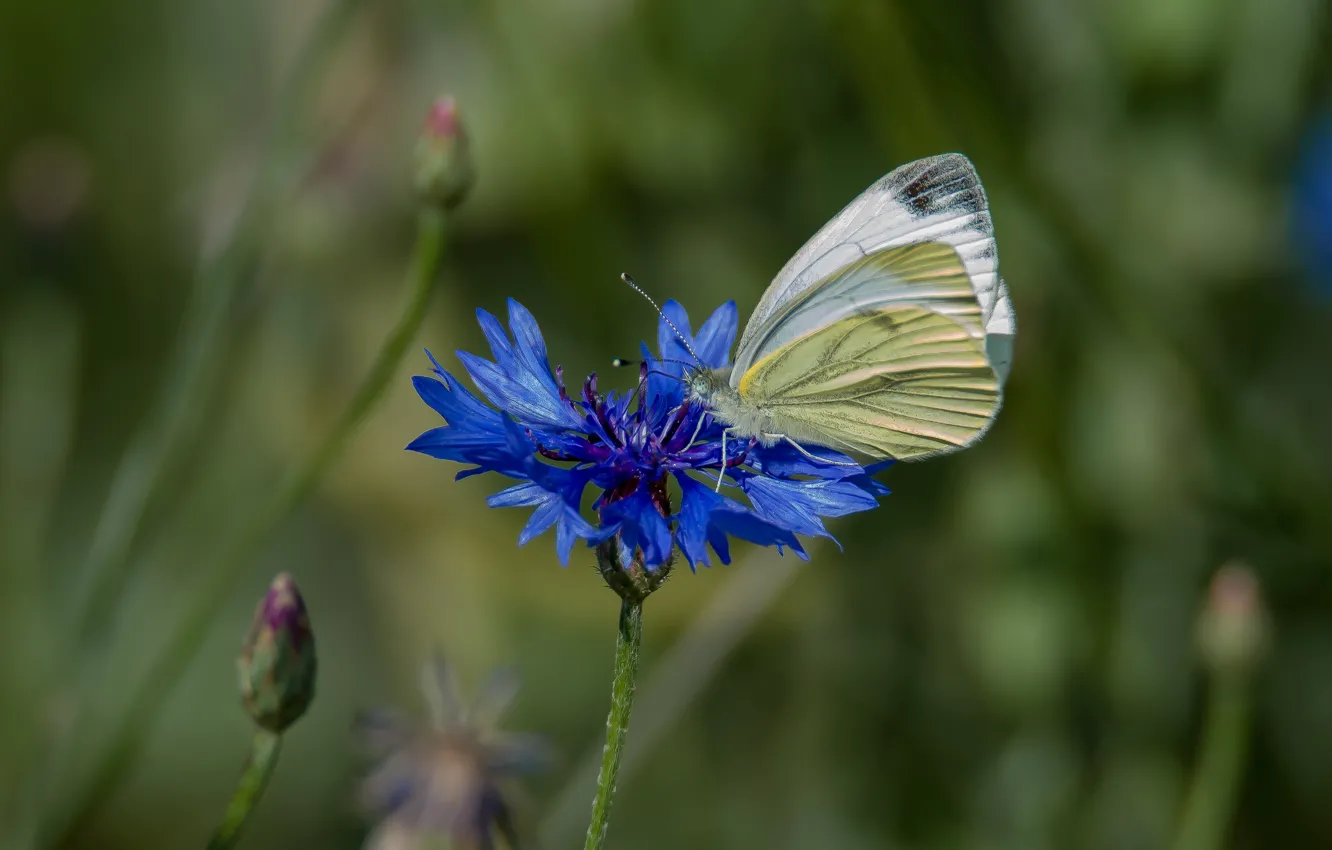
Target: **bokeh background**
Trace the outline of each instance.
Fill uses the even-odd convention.
[[[354,711],[382,704],[422,713],[416,669],[438,647],[473,686],[496,666],[517,666],[525,689],[506,725],[548,736],[560,760],[523,788],[526,828],[549,848],[579,846],[590,793],[583,762],[601,749],[618,600],[601,586],[588,551],[561,570],[548,537],[517,548],[524,513],[484,508],[499,480],[452,481],[455,466],[401,450],[436,421],[408,381],[429,368],[420,348],[485,350],[473,313],[515,296],[535,313],[565,374],[605,373],[656,331],[651,308],[616,280],[621,270],[700,317],[732,297],[745,317],[776,270],[834,212],[887,170],[919,156],[958,149],[972,158],[987,188],[1021,333],[1003,414],[977,449],[884,473],[894,492],[879,510],[832,523],[845,551],[825,542],[807,565],[741,545],[735,565],[679,574],[647,603],[643,689],[609,839],[615,848],[1143,849],[1169,847],[1197,754],[1208,684],[1193,632],[1210,574],[1231,558],[1248,563],[1263,585],[1275,637],[1253,684],[1252,736],[1228,847],[1332,847],[1332,148],[1328,11],[1319,0],[795,0],[188,0],[69,4],[0,1],[0,158],[5,188],[0,268],[0,831],[18,848],[62,823],[142,675],[207,577],[199,573],[342,410],[400,309],[413,234],[412,145],[431,100],[456,93],[472,137],[479,182],[453,226],[444,276],[425,328],[386,399],[334,470],[228,594],[208,642],[153,724],[144,755],[87,824],[53,843],[69,848],[200,847],[222,810],[248,744],[231,666],[254,604],[274,572],[292,570],[304,588],[320,647],[319,698],[293,732],[245,846],[357,848],[367,828],[355,809]],[[131,546],[132,577],[93,651],[68,647],[90,543],[113,473],[178,358],[177,333],[200,292],[192,281],[226,243],[247,195],[261,206],[241,287],[226,305],[183,450],[174,453]],[[326,15],[344,16],[293,97],[280,96]]]

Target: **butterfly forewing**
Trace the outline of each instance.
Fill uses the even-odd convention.
[[[955,250],[943,242],[927,242],[880,250],[845,267],[788,302],[768,323],[768,330],[757,342],[758,360],[825,325],[892,305],[915,305],[954,318],[975,338],[984,339],[980,308],[971,287],[969,278]],[[732,372],[732,379],[737,385],[742,372]]]
[[[810,439],[820,444],[877,457],[912,459],[959,449],[977,440],[989,426],[1002,400],[998,381],[979,340],[957,319],[915,306],[887,306],[834,321],[794,340],[761,359],[743,375],[738,388],[743,401],[767,412],[776,431]]]
[[[834,217],[792,257],[774,280],[750,318],[737,351],[736,370],[742,373],[773,349],[762,347],[783,307],[823,281],[838,275],[844,269],[882,249],[922,242],[943,242],[957,252],[981,312],[980,323],[986,332],[1012,333],[1011,320],[1005,329],[1002,322],[992,325],[992,317],[998,308],[1011,317],[1006,292],[998,276],[997,252],[986,195],[970,161],[960,154],[945,154],[906,164],[880,179]]]

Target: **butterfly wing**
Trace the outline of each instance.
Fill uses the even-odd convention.
[[[763,331],[755,336],[754,345],[760,359],[825,325],[884,307],[913,305],[954,318],[974,339],[985,340],[982,312],[961,259],[952,247],[942,242],[921,242],[881,250],[854,261],[790,299],[766,322]],[[737,386],[744,372],[732,371],[732,381]]]
[[[847,267],[883,249],[926,241],[940,242],[952,248],[959,258],[980,311],[979,335],[1007,334],[1008,340],[996,340],[996,354],[1011,352],[1012,310],[998,273],[997,251],[985,192],[969,159],[959,154],[945,154],[906,164],[878,180],[815,234],[779,272],[750,318],[737,350],[733,375],[741,375],[774,349],[770,346],[772,326],[781,319],[784,307]],[[1008,320],[995,322],[994,316],[1000,304]],[[1007,374],[1006,359],[1001,375]]]
[[[776,431],[844,451],[910,460],[953,451],[976,442],[987,430],[1002,403],[999,382],[982,345],[962,320],[913,305],[889,305],[827,323],[777,348],[745,372],[737,388],[744,402],[762,409]]]
[[[1005,382],[1010,370],[1016,330],[1015,316],[1006,285],[1000,278],[997,301],[986,325],[986,353],[999,378],[1001,385]]]

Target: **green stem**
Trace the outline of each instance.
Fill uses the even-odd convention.
[[[299,105],[319,78],[318,72],[358,4],[358,0],[335,0],[320,18],[303,47],[294,68],[277,99],[275,117],[260,165],[228,244],[202,265],[196,279],[193,297],[153,409],[136,433],[115,471],[80,572],[89,589],[77,605],[73,622],[79,648],[95,643],[112,616],[131,571],[130,553],[150,498],[158,488],[171,459],[194,431],[218,372],[228,318],[238,289],[256,271],[265,234],[269,233],[273,199],[285,193],[293,170],[283,167],[282,154],[292,136]]]
[[[207,850],[228,850],[236,845],[253,809],[263,794],[276,766],[281,747],[281,735],[264,730],[257,730],[254,736],[250,756],[220,825],[207,846]]]
[[[318,447],[273,498],[250,527],[235,538],[235,542],[204,570],[205,580],[175,631],[167,640],[113,734],[112,743],[91,774],[92,778],[78,797],[72,821],[62,830],[59,844],[64,844],[85,828],[138,755],[170,693],[189,666],[224,607],[222,602],[275,530],[303,500],[344,449],[357,428],[382,397],[424,319],[445,246],[446,216],[442,211],[428,206],[420,214],[413,262],[409,277],[410,297],[397,324],[382,345],[373,366],[346,409]]]
[[[1251,697],[1248,675],[1232,672],[1216,676],[1211,685],[1200,753],[1174,845],[1174,850],[1221,850],[1232,818],[1248,748],[1250,727]]]
[[[637,675],[642,634],[642,600],[625,598],[622,603],[617,637],[611,706],[607,721],[606,738],[589,827],[585,843],[585,850],[598,850],[603,846],[608,827],[611,804],[627,734]]]

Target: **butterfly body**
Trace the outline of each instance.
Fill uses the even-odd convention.
[[[756,439],[761,445],[772,446],[786,436],[798,440],[810,437],[800,428],[782,430],[783,424],[759,404],[743,396],[740,391],[729,383],[730,367],[719,369],[703,369],[692,372],[687,379],[689,397],[708,408],[715,419],[723,423],[730,434],[736,437]]]
[[[1001,405],[1015,331],[1012,306],[998,269],[997,253],[985,193],[969,160],[957,153],[915,161],[889,173],[856,198],[806,243],[778,274],[751,315],[730,368],[693,370],[685,377],[690,398],[707,406],[729,436],[755,439],[768,446],[785,439],[807,455],[803,442],[873,459],[920,459],[970,446],[986,433]]]

